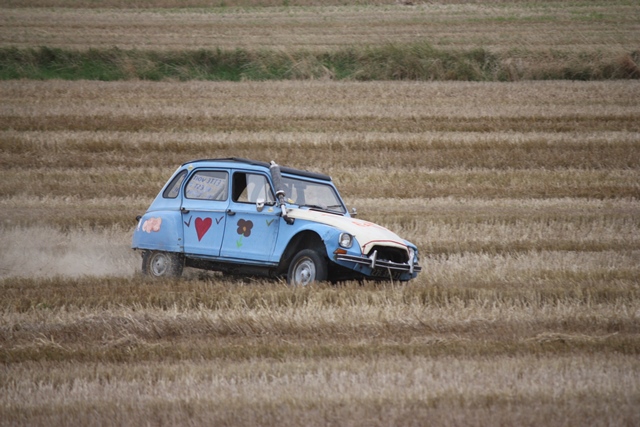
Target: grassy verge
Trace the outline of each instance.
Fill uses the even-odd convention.
[[[427,43],[406,44],[393,44],[382,46],[342,48],[335,51],[315,52],[285,52],[265,50],[255,51],[239,48],[232,50],[206,50],[169,52],[109,49],[72,50],[46,47],[34,48],[0,48],[0,79],[34,79],[99,80],[108,81],[138,79],[145,80],[209,80],[218,81],[307,79],[388,80],[424,80],[492,81],[541,80],[583,80],[640,79],[640,51],[630,52],[615,58],[604,58],[598,53],[586,53],[553,59],[530,58],[515,69],[512,65],[514,58],[507,53],[494,54],[485,49],[459,50],[436,49]]]

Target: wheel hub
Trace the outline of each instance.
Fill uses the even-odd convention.
[[[295,271],[295,283],[301,285],[306,285],[310,283],[315,279],[316,271],[314,263],[308,259],[304,259],[299,262]]]
[[[167,259],[163,256],[159,254],[153,259],[152,264],[152,268],[154,275],[159,276],[163,275],[166,271],[168,262],[167,263]]]

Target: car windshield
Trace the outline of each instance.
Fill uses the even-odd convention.
[[[331,185],[287,177],[283,177],[282,181],[283,183],[287,198],[290,203],[329,211],[342,214],[346,212],[345,208],[335,190]]]

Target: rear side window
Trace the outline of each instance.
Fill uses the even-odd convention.
[[[222,201],[227,200],[228,194],[228,173],[224,171],[197,171],[188,182],[185,189],[185,196],[189,199],[209,200]]]
[[[182,183],[187,175],[187,171],[183,170],[182,172],[175,177],[163,192],[163,197],[172,199],[177,197]]]

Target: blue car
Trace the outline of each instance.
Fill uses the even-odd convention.
[[[416,277],[420,270],[417,247],[384,227],[355,218],[347,209],[330,177],[323,174],[280,166],[276,164],[237,158],[193,160],[180,166],[162,189],[143,216],[138,218],[138,224],[133,235],[132,248],[141,252],[143,274],[153,277],[178,277],[185,266],[236,274],[286,278],[291,285],[306,285],[314,282],[373,279],[407,281]]]

